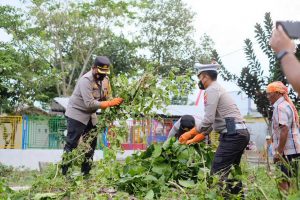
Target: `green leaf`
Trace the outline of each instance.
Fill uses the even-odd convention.
[[[174,144],[174,139],[176,138],[172,137],[170,138],[168,138],[163,144],[162,148],[165,150],[172,146],[173,142]]]
[[[145,198],[145,199],[150,200],[154,198],[154,194],[153,190],[149,190],[146,195]]]
[[[163,163],[155,165],[154,164],[154,168],[153,166],[152,171],[160,175],[165,174],[171,173],[172,171],[172,167],[170,165]]]
[[[148,176],[145,176],[144,180],[147,181],[158,181],[158,180],[155,176],[151,175],[146,175]]]
[[[182,162],[186,162],[189,158],[190,157],[188,149],[184,149],[180,148],[178,152],[178,158],[177,156],[178,160],[178,161]]]
[[[178,180],[179,184],[184,187],[188,188],[192,188],[195,187],[196,183],[195,185],[194,181],[190,180]]]
[[[154,150],[152,154],[152,157],[155,158],[159,157],[161,154],[162,153],[162,149],[160,145],[154,145]]]
[[[207,194],[206,195],[205,197],[208,199],[214,199],[212,200],[217,199],[217,195],[216,191],[213,190],[211,191]]]
[[[146,171],[144,167],[140,166],[133,166],[128,172],[131,176],[135,176],[133,175],[144,173],[142,172]]]
[[[54,199],[58,197],[58,194],[54,193],[38,193],[34,196],[34,200],[39,200],[48,199],[51,198],[49,199]]]

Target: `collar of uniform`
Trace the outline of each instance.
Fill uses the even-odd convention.
[[[280,97],[274,104],[273,106],[274,108],[278,106],[278,105],[284,101],[284,97]]]
[[[213,87],[217,85],[218,85],[217,81],[213,81],[208,87],[206,90],[209,88]]]
[[[87,78],[91,81],[95,80],[94,79],[93,74],[91,69],[90,71],[89,71],[82,76],[82,77]]]

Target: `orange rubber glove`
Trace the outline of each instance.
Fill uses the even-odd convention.
[[[198,134],[199,134],[196,129],[197,128],[194,128],[190,130],[191,131],[186,132],[180,136],[179,141],[181,144],[185,144],[190,138],[192,138]]]
[[[123,99],[121,98],[115,98],[109,101],[102,101],[100,104],[100,108],[102,109],[106,109],[106,108],[120,105],[123,101]]]
[[[200,142],[205,139],[205,135],[201,133],[199,134],[198,134],[194,137],[186,142],[187,145],[196,143]]]

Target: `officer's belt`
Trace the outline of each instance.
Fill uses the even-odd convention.
[[[247,129],[247,127],[245,123],[243,122],[239,123],[237,123],[235,124],[236,128],[236,130],[242,130]],[[226,128],[224,129],[219,133],[223,134],[228,132]]]

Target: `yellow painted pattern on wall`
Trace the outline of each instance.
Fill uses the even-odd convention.
[[[21,149],[22,147],[22,116],[0,116],[0,148],[3,149]]]

